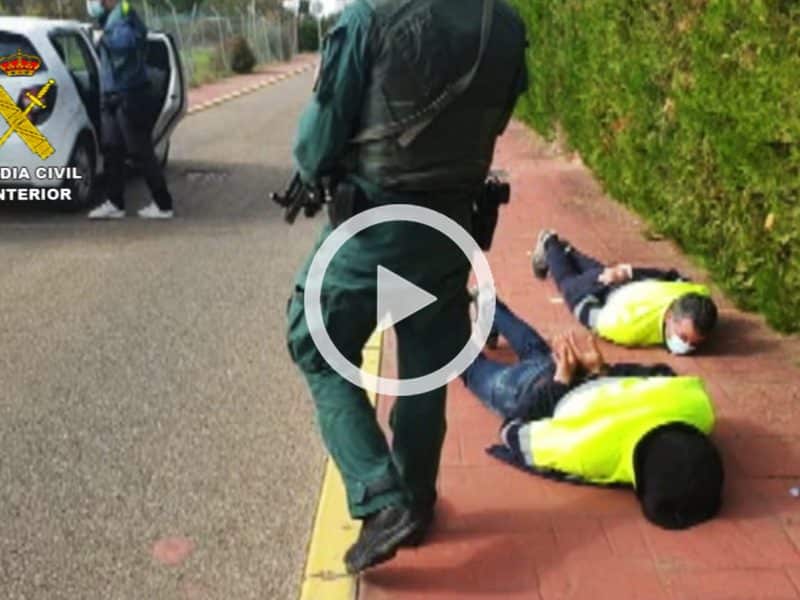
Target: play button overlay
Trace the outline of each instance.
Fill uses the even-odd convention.
[[[457,377],[475,360],[486,344],[494,318],[496,295],[493,278],[487,259],[470,234],[456,222],[443,214],[417,205],[393,204],[371,209],[358,214],[339,225],[323,242],[312,259],[305,282],[304,309],[307,325],[317,349],[330,366],[342,377],[355,385],[379,394],[397,396],[418,395],[442,387]],[[473,323],[472,335],[463,348],[444,366],[423,376],[406,379],[388,378],[365,372],[341,354],[325,328],[321,304],[322,284],[328,266],[342,246],[353,236],[372,226],[393,221],[415,222],[432,228],[456,244],[469,261],[480,289],[477,304],[477,317]],[[378,329],[383,331],[436,301],[435,296],[388,269],[377,266],[377,316]]]
[[[436,301],[436,297],[388,269],[378,265],[377,272],[377,310],[376,319],[378,331],[383,331],[392,327],[396,324]]]

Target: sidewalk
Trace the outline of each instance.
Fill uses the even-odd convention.
[[[190,89],[188,93],[190,114],[209,108],[225,101],[253,91],[316,67],[318,56],[315,52],[296,55],[291,62],[277,62],[257,67],[253,73],[240,75],[235,75],[210,83]]]
[[[392,561],[361,576],[359,597],[363,600],[486,598],[559,600],[692,599],[713,600],[800,599],[800,500],[789,496],[789,488],[800,483],[800,352],[797,341],[772,333],[757,316],[740,313],[716,291],[722,317],[718,338],[704,356],[677,358],[659,350],[626,350],[603,344],[608,361],[669,362],[678,372],[704,375],[717,407],[718,423],[715,436],[725,459],[727,481],[723,517],[686,532],[669,533],[646,523],[631,492],[578,487],[546,481],[495,462],[483,450],[497,439],[499,419],[483,409],[458,381],[449,390],[449,428],[443,457],[437,525],[429,543],[418,550],[404,550]],[[672,266],[697,279],[706,280],[668,241],[645,241],[643,222],[604,196],[584,166],[556,155],[519,124],[514,124],[499,145],[495,164],[512,174],[513,197],[511,205],[503,209],[496,245],[490,256],[499,295],[518,313],[548,336],[575,324],[551,283],[532,279],[529,253],[539,228],[551,227],[599,258],[660,266]],[[393,375],[393,349],[387,341],[383,374]],[[391,400],[379,400],[379,415],[385,424]],[[497,354],[513,359],[509,351],[501,347]]]

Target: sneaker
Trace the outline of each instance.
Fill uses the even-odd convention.
[[[365,519],[361,531],[357,540],[346,553],[344,560],[348,574],[355,574],[393,558],[399,548],[422,527],[421,519],[410,508],[402,506],[391,506],[381,510]]]
[[[123,219],[126,215],[125,211],[120,209],[109,200],[106,200],[105,202],[92,210],[88,215],[88,219]]]
[[[546,243],[551,237],[556,235],[554,231],[546,229],[542,229],[539,233],[532,257],[532,266],[535,277],[539,279],[545,279],[548,273],[548,269],[546,257],[546,251],[545,247]]]
[[[171,219],[174,215],[173,210],[162,210],[152,201],[148,206],[138,211],[138,217],[146,219]]]

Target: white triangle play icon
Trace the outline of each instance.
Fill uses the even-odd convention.
[[[379,331],[385,330],[436,301],[436,297],[388,269],[379,265],[377,269],[377,327]]]

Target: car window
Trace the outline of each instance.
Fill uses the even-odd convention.
[[[67,33],[56,33],[51,36],[54,45],[63,62],[70,72],[88,72],[88,68],[87,61],[78,42],[78,38],[75,34]]]
[[[25,37],[21,35],[5,31],[0,31],[0,59],[10,57],[20,51],[24,54],[35,56],[39,58],[41,65],[38,71],[43,73],[47,70],[44,62],[31,42]]]
[[[97,68],[84,39],[81,35],[75,32],[54,32],[50,37],[54,47],[77,85],[82,95],[88,95],[97,91],[98,85],[98,79]]]

